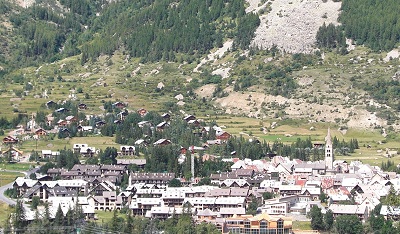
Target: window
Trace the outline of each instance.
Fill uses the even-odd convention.
[[[284,222],[282,219],[279,219],[277,222],[277,234],[283,234]]]
[[[250,221],[248,220],[247,219],[244,223],[244,227],[246,228],[250,228],[251,224],[250,226]]]
[[[260,234],[267,234],[268,222],[265,220],[261,220],[260,223]]]
[[[249,220],[245,220],[247,221],[244,221],[244,228],[245,232],[243,233],[247,234],[251,234],[251,228],[250,230],[251,225]]]

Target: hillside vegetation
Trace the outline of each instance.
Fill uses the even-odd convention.
[[[205,115],[223,113],[269,119],[282,120],[294,118],[306,119],[311,122],[333,122],[342,127],[384,128],[390,132],[399,130],[400,90],[397,58],[385,59],[386,53],[378,50],[392,50],[399,42],[395,0],[384,5],[378,1],[347,0],[343,2],[338,25],[335,21],[335,14],[319,15],[318,22],[326,22],[308,41],[313,41],[319,49],[307,54],[285,54],[278,45],[249,47],[261,26],[265,28],[265,16],[278,15],[274,17],[285,21],[285,28],[296,24],[294,14],[301,13],[300,8],[315,6],[307,1],[301,4],[279,0],[273,2],[263,1],[249,4],[242,0],[195,1],[149,0],[96,1],[48,0],[39,1],[27,8],[22,8],[4,0],[0,0],[2,25],[0,37],[4,39],[0,56],[1,105],[11,107],[0,111],[7,121],[2,126],[10,127],[23,122],[49,99],[59,102],[71,99],[87,103],[92,113],[103,113],[104,103],[120,100],[128,103],[131,108],[145,107],[150,110],[200,112]],[[355,50],[348,50],[345,38],[352,39],[357,45]],[[291,5],[292,12],[279,11],[276,4]],[[338,2],[322,1],[315,4],[322,8],[327,3],[337,6]],[[363,17],[368,17],[368,25],[366,20],[355,20],[359,12],[364,12]]]

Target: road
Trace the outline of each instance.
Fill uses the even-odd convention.
[[[7,189],[12,188],[12,186],[13,182],[11,183],[10,183],[0,187],[0,201],[1,201],[7,204],[11,205],[15,205],[16,203],[16,201],[5,196],[4,193]],[[37,172],[40,169],[38,168],[34,168],[30,170],[25,172],[10,170],[3,170],[1,171],[10,172],[16,172],[25,174],[25,177],[29,178],[29,176],[33,173]]]

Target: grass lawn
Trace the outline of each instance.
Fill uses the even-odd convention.
[[[29,152],[33,150],[37,151],[41,151],[42,149],[57,150],[68,149],[72,149],[74,144],[87,144],[91,147],[95,147],[97,149],[103,149],[103,150],[107,147],[112,147],[119,148],[119,144],[115,143],[115,137],[97,136],[88,136],[86,137],[76,137],[69,139],[59,139],[56,137],[52,140],[42,139],[37,142],[33,140],[31,141],[25,141],[19,149],[25,152]]]
[[[385,151],[384,150],[380,153],[378,153],[376,149],[368,149],[364,147],[359,148],[361,149],[357,149],[355,153],[351,155],[347,156],[342,156],[338,155],[334,158],[340,160],[353,161],[358,160],[363,162],[364,163],[369,164],[373,166],[381,166],[381,163],[389,160],[394,162],[396,164],[400,163],[400,155],[397,155],[391,158],[388,158],[383,155]]]
[[[1,202],[0,203],[0,210],[1,208],[0,217],[0,227],[3,228],[6,221],[13,210],[8,204]]]
[[[97,218],[96,222],[99,223],[105,223],[110,222],[113,216],[114,211],[95,211],[95,216],[96,214]],[[117,212],[117,216],[125,219],[127,215],[120,213],[118,210]]]
[[[295,230],[312,230],[311,225],[311,221],[293,221],[293,224],[292,229]]]
[[[1,163],[0,165],[0,169],[8,170],[23,171],[27,171],[32,167],[37,166],[33,163]]]
[[[16,177],[23,176],[25,175],[21,173],[10,172],[0,171],[0,186],[10,183],[14,181]]]

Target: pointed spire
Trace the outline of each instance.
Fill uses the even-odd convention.
[[[332,141],[330,131],[330,126],[328,129],[327,136],[325,137],[326,145],[332,145]]]

